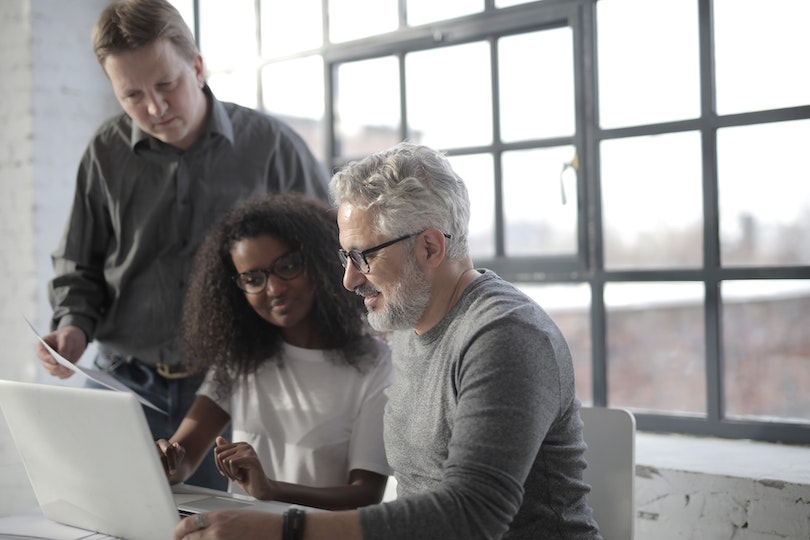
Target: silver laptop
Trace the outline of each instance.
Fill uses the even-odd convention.
[[[0,380],[0,404],[43,514],[53,521],[130,540],[151,540],[170,539],[181,515],[223,508],[246,508],[281,513],[291,505],[281,503],[255,500],[209,489],[181,486],[173,491],[167,480],[140,403],[132,393]]]

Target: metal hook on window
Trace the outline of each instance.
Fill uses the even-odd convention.
[[[563,205],[567,204],[567,198],[565,189],[564,180],[563,176],[566,170],[573,169],[577,173],[579,166],[579,162],[578,155],[576,152],[570,162],[564,162],[560,174],[560,182],[561,200]]]

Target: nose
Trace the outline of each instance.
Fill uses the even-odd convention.
[[[365,274],[356,269],[354,265],[349,261],[346,265],[344,271],[343,279],[342,281],[344,288],[350,291],[356,290],[366,279]]]
[[[280,278],[274,274],[269,274],[267,277],[267,282],[265,288],[265,293],[269,296],[275,296],[277,295],[286,288],[288,282]]]
[[[159,118],[163,116],[167,108],[167,103],[163,96],[157,92],[150,92],[147,96],[147,109],[149,114],[154,117]]]

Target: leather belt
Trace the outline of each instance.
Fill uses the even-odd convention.
[[[165,379],[176,379],[187,378],[193,374],[182,365],[159,363],[153,366],[157,373]]]
[[[150,364],[132,356],[121,355],[106,348],[99,348],[100,354],[104,356],[109,363],[105,366],[99,366],[103,371],[112,372],[124,364],[133,362],[147,367],[154,370],[160,376],[166,379],[180,379],[189,377],[194,374],[181,364],[170,364],[164,363]]]

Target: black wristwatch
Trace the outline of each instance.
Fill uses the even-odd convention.
[[[302,540],[303,536],[305,517],[305,511],[298,508],[290,508],[284,512],[283,517],[282,540]]]

